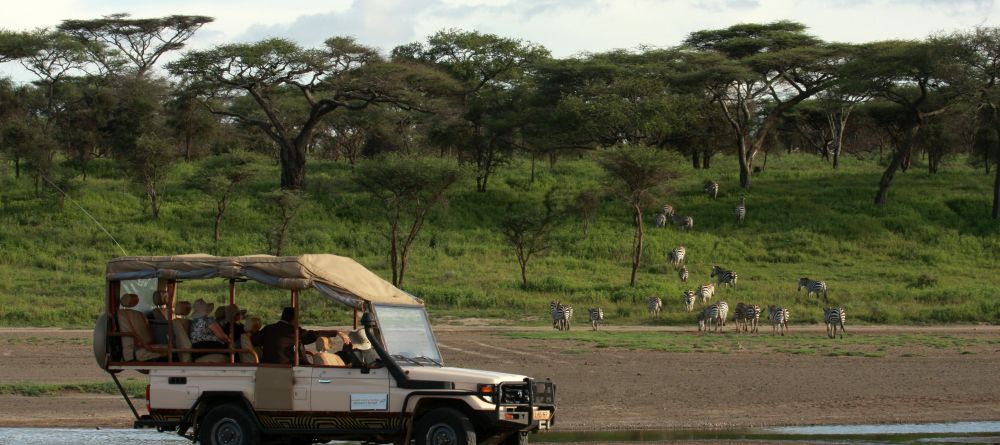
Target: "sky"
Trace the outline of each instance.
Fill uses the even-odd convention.
[[[124,11],[135,17],[155,17],[174,14],[207,15],[216,18],[189,41],[188,48],[203,49],[224,43],[253,41],[271,37],[286,37],[306,46],[319,46],[327,37],[345,35],[387,52],[397,45],[422,40],[437,31],[449,28],[472,30],[521,39],[545,46],[556,57],[568,57],[584,53],[645,46],[666,47],[677,45],[692,31],[727,27],[739,23],[790,20],[804,23],[812,34],[826,41],[861,42],[890,39],[920,39],[932,34],[1000,24],[1000,5],[992,0],[280,0],[35,0],[6,3],[0,22],[0,29],[21,30],[55,26],[63,19],[86,19]],[[9,63],[0,65],[0,75],[19,77]]]

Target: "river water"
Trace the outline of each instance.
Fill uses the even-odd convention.
[[[719,430],[699,431],[685,430],[651,431],[546,432],[530,436],[530,442],[563,444],[572,443],[583,443],[597,445],[604,443],[688,441],[711,443],[732,443],[748,441],[763,443],[870,444],[874,443],[917,444],[1000,443],[1000,421],[966,422],[919,424],[811,426],[739,430]],[[172,433],[158,433],[153,430],[33,428],[0,428],[0,445],[176,445],[190,442]]]

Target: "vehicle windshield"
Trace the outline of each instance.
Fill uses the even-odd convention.
[[[410,307],[375,305],[375,311],[387,352],[391,355],[405,358],[397,362],[402,366],[430,365],[441,366],[441,360],[440,353],[431,329],[427,315],[423,307]]]

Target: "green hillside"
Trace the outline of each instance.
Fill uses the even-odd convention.
[[[551,250],[529,263],[529,289],[521,288],[517,261],[496,230],[508,202],[541,199],[547,189],[558,185],[567,197],[602,184],[604,174],[591,158],[560,160],[553,169],[539,162],[537,181],[529,185],[529,161],[521,159],[502,169],[486,193],[476,193],[470,180],[453,188],[448,205],[435,213],[417,240],[403,288],[424,299],[434,317],[487,317],[517,324],[546,324],[548,300],[557,299],[575,306],[581,326],[588,306],[603,306],[609,324],[660,323],[693,325],[694,315],[683,311],[681,292],[708,280],[713,263],[739,272],[739,289],[721,289],[718,296],[732,305],[739,301],[789,306],[793,324],[820,321],[822,303],[796,292],[797,278],[805,276],[828,280],[831,301],[847,308],[849,323],[937,323],[996,322],[1000,317],[996,274],[1000,260],[1000,224],[988,218],[992,178],[956,159],[935,176],[917,166],[896,178],[886,207],[871,204],[882,168],[874,162],[846,159],[836,172],[812,155],[795,154],[772,158],[747,195],[748,220],[738,227],[732,212],[739,195],[735,158],[717,157],[711,170],[694,170],[680,159],[667,201],[696,221],[692,232],[653,228],[653,208],[646,213],[647,243],[637,289],[628,287],[632,231],[628,209],[613,198],[606,197],[587,235],[574,215],[559,232]],[[106,235],[68,200],[62,210],[49,192],[37,199],[30,178],[15,179],[10,164],[0,169],[0,326],[90,326],[102,306],[104,262],[122,254]],[[182,164],[171,173],[160,220],[150,220],[142,191],[124,180],[111,161],[97,160],[90,175],[71,195],[108,228],[130,255],[160,255],[201,252],[223,255],[263,253],[268,219],[266,207],[257,196],[244,196],[230,206],[219,244],[212,241],[212,201],[185,185],[197,164]],[[294,222],[287,254],[326,252],[349,256],[386,277],[388,273],[384,225],[353,181],[346,163],[310,161],[308,175],[309,205]],[[287,295],[247,283],[238,290],[249,310],[272,321]],[[179,298],[190,300],[201,297],[221,302],[227,292],[222,280],[181,284]],[[306,321],[346,321],[348,314],[313,295],[305,299]],[[677,245],[687,246],[691,282],[684,286],[664,258]],[[665,298],[665,313],[659,321],[646,316],[645,299],[653,295]],[[268,166],[268,178],[250,186],[257,194],[277,187],[277,166]],[[704,179],[718,180],[723,188],[717,201],[709,200],[700,189]]]

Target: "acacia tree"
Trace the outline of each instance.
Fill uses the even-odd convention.
[[[65,20],[59,25],[58,29],[83,41],[99,43],[90,46],[92,59],[102,66],[106,73],[116,73],[123,64],[122,56],[128,61],[137,76],[142,77],[147,75],[163,54],[183,48],[186,41],[204,25],[213,21],[212,17],[188,15],[174,15],[158,18],[131,18],[129,14],[121,13],[106,16],[99,19],[73,20]],[[115,48],[114,54],[104,51],[105,47]]]
[[[446,191],[461,178],[457,166],[447,160],[406,154],[391,153],[362,162],[355,171],[355,181],[370,193],[375,204],[381,209],[388,227],[389,253],[393,284],[400,287],[403,282],[412,246],[431,211],[446,200]]]
[[[769,133],[778,123],[780,116],[800,102],[825,89],[835,78],[833,67],[839,60],[842,48],[824,43],[818,39],[805,33],[805,25],[788,21],[780,21],[768,24],[742,24],[723,29],[699,31],[691,34],[685,41],[686,47],[698,52],[683,59],[679,68],[683,72],[679,79],[700,85],[720,107],[732,130],[740,169],[740,186],[749,189],[753,161],[761,151]]]
[[[215,204],[214,225],[214,241],[220,241],[222,219],[232,199],[244,192],[243,186],[259,174],[263,160],[258,156],[245,152],[234,152],[211,157],[204,162],[192,178],[191,185],[213,199]]]
[[[500,223],[500,230],[506,241],[514,250],[519,263],[523,287],[528,287],[527,272],[527,265],[533,255],[540,254],[549,248],[551,237],[561,218],[555,202],[555,189],[550,189],[546,194],[541,205],[508,205],[503,218]]]
[[[643,221],[642,214],[643,208],[650,205],[660,190],[666,187],[668,180],[673,176],[670,163],[663,153],[647,147],[622,147],[608,152],[599,162],[610,178],[609,191],[621,198],[632,211],[635,230],[633,241],[632,267],[630,285],[635,287],[643,249]]]
[[[1000,27],[981,27],[969,32],[956,34],[950,37],[956,40],[964,51],[973,82],[970,89],[974,98],[972,102],[977,109],[977,130],[974,144],[976,151],[983,154],[988,174],[990,160],[1000,165],[1000,112],[1000,92],[998,86],[1000,79]],[[991,215],[995,219],[1000,219],[1000,168],[997,167],[994,182],[994,195]]]
[[[491,175],[507,160],[515,145],[525,121],[524,102],[526,96],[523,90],[529,68],[537,62],[549,57],[549,52],[542,46],[489,34],[445,29],[428,38],[426,45],[418,42],[396,47],[392,53],[393,60],[415,62],[437,67],[445,72],[461,86],[454,112],[441,116],[441,123],[433,134],[433,140],[442,146],[457,148],[463,156],[463,160],[474,166],[477,192],[485,192]]]
[[[169,72],[181,77],[187,88],[196,93],[211,112],[261,130],[278,146],[281,169],[281,187],[287,189],[302,189],[305,184],[306,152],[323,118],[337,109],[360,110],[374,104],[384,103],[407,109],[420,108],[420,99],[425,92],[440,85],[440,75],[414,67],[384,63],[376,50],[359,44],[350,38],[328,38],[323,49],[304,49],[286,39],[269,39],[253,43],[221,45],[209,50],[188,52],[181,60],[168,64]],[[243,96],[252,98],[253,107],[240,106]]]

